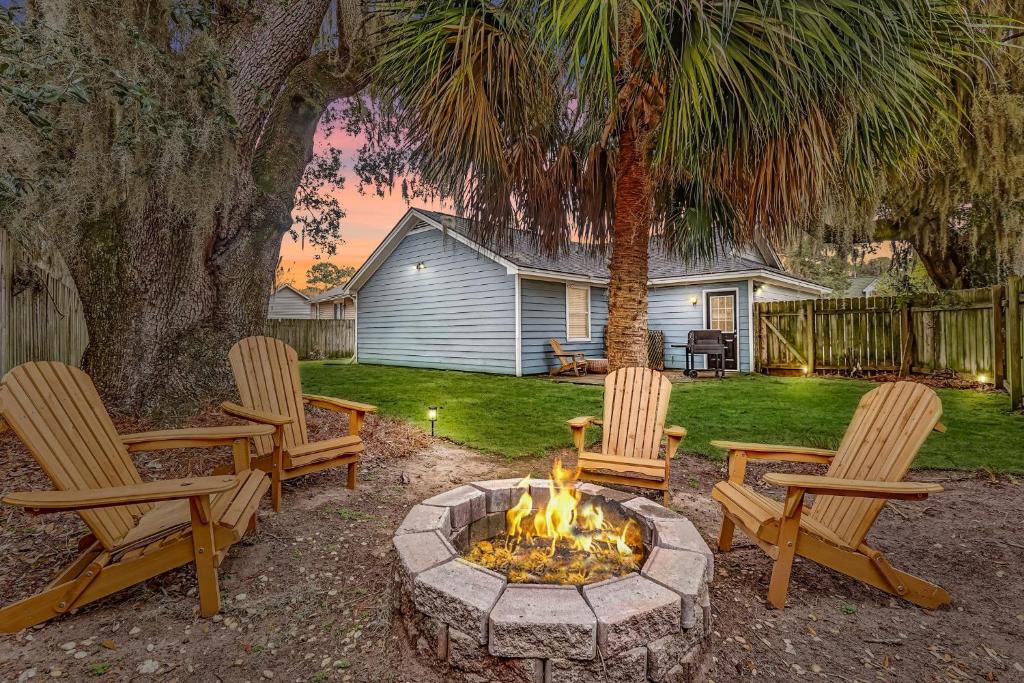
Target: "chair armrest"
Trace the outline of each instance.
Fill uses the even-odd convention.
[[[225,400],[221,405],[222,411],[233,416],[269,425],[278,426],[282,426],[294,422],[294,418],[287,416],[262,411],[242,406]]]
[[[238,439],[273,435],[276,427],[266,424],[243,424],[226,426],[155,431],[124,435],[120,437],[130,452],[140,452],[182,448],[200,448],[232,445]]]
[[[667,438],[666,456],[666,460],[670,460],[674,458],[676,452],[682,440],[687,435],[687,430],[680,426],[675,425],[665,428],[664,432]]]
[[[776,473],[767,473],[763,478],[767,483],[792,489],[797,488],[813,494],[857,497],[917,500],[926,498],[930,494],[944,491],[943,487],[937,483],[915,482],[893,482],[847,479],[823,476]]]
[[[832,450],[808,447],[736,442],[718,440],[712,440],[710,445],[727,450],[731,453],[742,452],[749,460],[771,460],[793,462],[829,463],[837,452]]]
[[[595,418],[591,416],[582,416],[568,420],[567,425],[571,428],[573,442],[579,454],[583,453],[586,443],[586,430],[588,426],[596,422]]]
[[[348,412],[373,413],[377,412],[377,407],[373,405],[350,401],[332,397],[317,395],[303,394],[303,398],[305,402],[315,407],[328,410]]]
[[[232,475],[215,476],[147,482],[125,486],[71,491],[42,491],[16,492],[3,497],[2,502],[40,512],[89,509],[140,503],[148,503],[210,495],[230,490],[237,484],[237,478]]]

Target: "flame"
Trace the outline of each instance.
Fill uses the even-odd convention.
[[[506,535],[504,548],[487,541],[479,542],[469,554],[470,559],[492,568],[506,567],[510,579],[514,581],[536,580],[537,575],[562,583],[585,583],[596,575],[635,570],[640,559],[630,544],[639,545],[640,532],[631,519],[617,526],[601,506],[589,501],[580,505],[581,495],[576,486],[578,471],[565,467],[555,459],[548,484],[548,502],[535,510],[529,475],[517,484],[518,500],[506,513]]]

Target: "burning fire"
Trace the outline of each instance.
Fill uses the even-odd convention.
[[[549,485],[549,502],[534,511],[529,477],[524,478],[516,487],[522,491],[516,504],[506,514],[506,533],[502,536],[476,543],[467,555],[468,560],[506,574],[511,582],[575,584],[591,583],[635,571],[642,560],[642,540],[640,531],[630,518],[624,522],[607,513],[600,505],[589,502],[580,505],[581,494],[574,486],[578,472],[565,467],[556,459],[552,469]]]

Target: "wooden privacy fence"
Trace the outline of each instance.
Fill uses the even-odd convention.
[[[32,262],[27,272],[32,276],[20,283],[15,276],[15,264],[19,262],[18,246],[5,230],[0,229],[0,376],[18,364],[33,360],[56,360],[75,366],[79,365],[89,340],[81,304],[76,288],[63,262],[56,256],[44,262]]]
[[[294,348],[300,359],[334,358],[354,356],[356,348],[356,337],[355,320],[347,319],[271,319],[266,322],[265,334],[282,340]]]
[[[1021,311],[1024,300],[1020,277],[1012,277],[1007,284],[990,288],[954,291],[918,296],[910,299],[895,297],[869,297],[770,302],[758,303],[755,308],[756,352],[757,369],[764,372],[894,372],[902,374],[950,372],[1002,386],[1010,393],[1013,407],[1021,407],[1024,390],[1021,351],[1024,323]]]

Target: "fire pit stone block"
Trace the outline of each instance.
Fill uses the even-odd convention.
[[[536,658],[500,658],[490,655],[486,646],[480,645],[475,637],[453,628],[448,628],[448,663],[452,668],[471,675],[466,677],[467,681],[483,680],[490,681],[508,681],[518,683],[544,683],[544,660]]]
[[[692,551],[704,555],[707,560],[707,576],[713,576],[714,568],[714,558],[710,549],[690,520],[684,517],[676,519],[670,519],[658,518],[654,519],[654,540],[656,545],[671,549]]]
[[[517,491],[516,486],[522,480],[516,479],[503,479],[478,482],[473,482],[473,486],[483,491],[486,498],[487,513],[505,512],[516,503],[522,490]]]
[[[609,501],[613,501],[622,504],[639,497],[635,494],[609,488],[590,482],[579,483],[577,490],[588,496],[599,497]]]
[[[489,614],[505,587],[505,577],[457,558],[422,572],[415,578],[413,595],[416,608],[423,612],[452,626],[468,631],[477,637],[481,645],[487,644]]]
[[[603,656],[608,657],[646,644],[663,636],[680,632],[681,616],[681,600],[678,594],[638,574],[632,574],[622,578],[613,579],[583,587],[584,596],[596,615],[598,622],[598,646]]]
[[[431,531],[438,531],[448,537],[452,530],[448,508],[419,504],[411,509],[395,533],[396,536],[411,533]]]
[[[552,585],[509,585],[490,614],[489,651],[492,655],[504,657],[537,657],[541,658],[592,659],[596,655],[597,619],[576,587]]]
[[[596,681],[603,683],[631,683],[647,680],[647,662],[648,656],[646,647],[637,647],[617,655],[586,661],[552,658],[547,661],[545,683],[592,683]]]
[[[701,609],[699,598],[702,589],[706,589],[706,582],[708,578],[706,557],[702,554],[686,550],[679,550],[655,546],[641,571],[642,575],[679,594],[682,601],[682,628],[687,629],[692,628],[698,623],[697,611]]]
[[[483,517],[486,513],[486,498],[483,492],[471,485],[464,485],[425,500],[422,504],[449,508],[451,518],[451,527],[456,528],[461,528]]]
[[[436,531],[428,531],[405,534],[394,537],[394,543],[398,553],[399,559],[407,576],[414,578],[417,574],[449,560],[456,555],[456,551],[446,538]]]
[[[655,683],[666,683],[670,681],[687,682],[692,679],[682,676],[690,673],[687,665],[695,662],[694,653],[700,654],[702,645],[703,633],[685,632],[680,634],[666,636],[648,644],[647,649],[648,654],[647,673],[649,679]]]
[[[551,483],[549,479],[537,480],[530,479],[530,493],[532,500],[532,506],[534,510],[538,509],[547,505],[550,500],[550,489]]]

